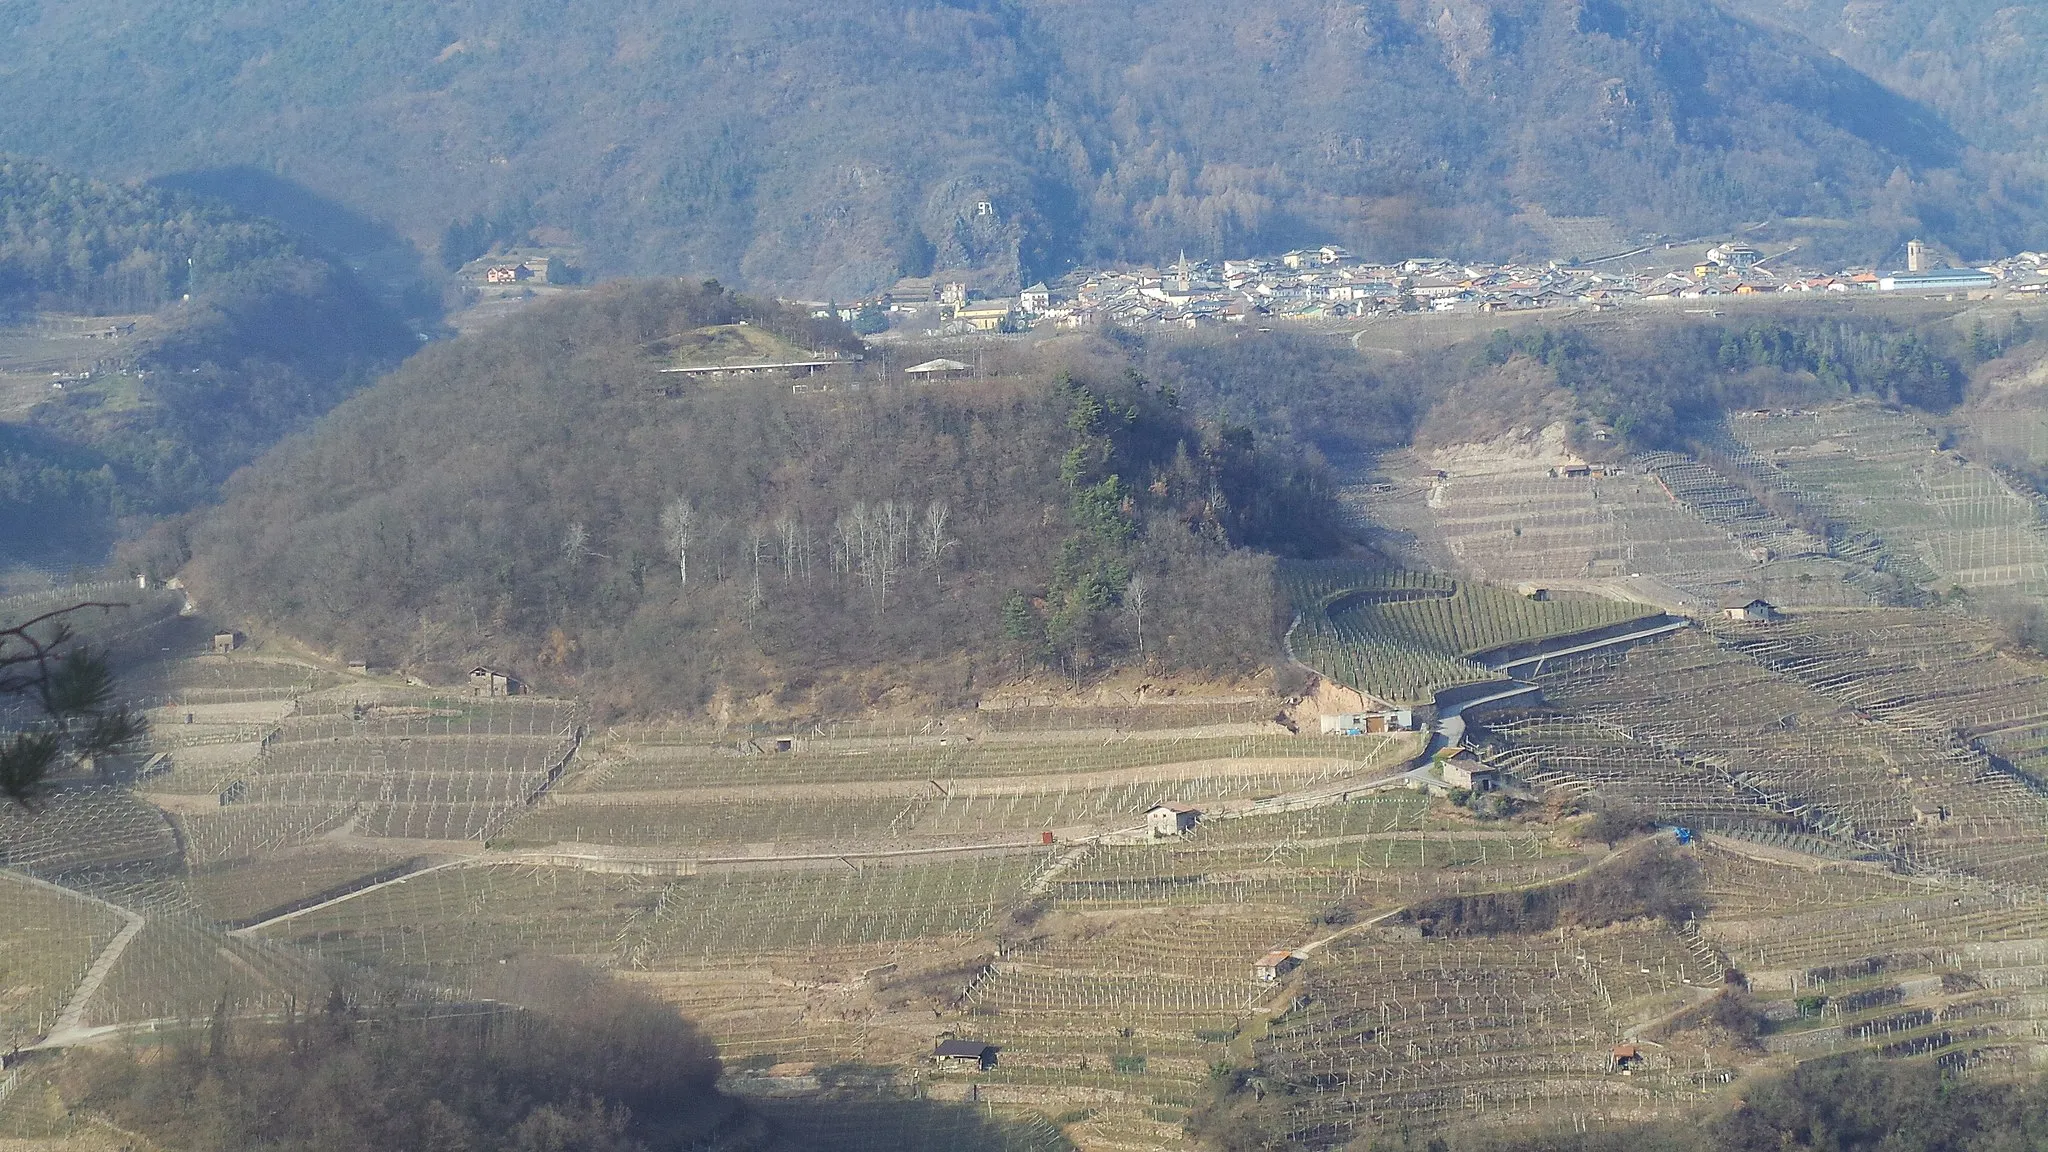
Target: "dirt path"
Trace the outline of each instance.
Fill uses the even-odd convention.
[[[123,918],[123,926],[100,952],[66,1002],[48,1033],[28,1050],[36,1050],[67,1047],[79,1042],[88,1031],[81,1025],[92,1000],[129,944],[145,925],[145,918],[130,910],[89,895],[23,874],[9,872],[10,876],[33,886],[97,905]]]
[[[1255,759],[1216,759],[1074,773],[959,778],[939,781],[946,795],[956,798],[989,798],[1096,790],[1135,784],[1267,776],[1313,776],[1346,771],[1373,762],[1334,758],[1275,757]],[[712,803],[736,799],[836,799],[938,796],[930,779],[907,779],[804,783],[736,784],[660,790],[571,792],[552,792],[550,804],[585,806]]]

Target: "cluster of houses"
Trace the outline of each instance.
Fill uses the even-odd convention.
[[[1744,242],[1717,245],[1693,266],[1658,273],[1556,262],[1489,264],[1430,258],[1384,263],[1362,261],[1335,244],[1290,252],[1278,258],[1207,261],[1182,259],[1163,269],[1077,270],[1051,283],[1036,283],[1015,296],[980,298],[962,283],[923,278],[902,280],[874,301],[845,310],[849,316],[865,307],[919,314],[937,308],[940,334],[963,335],[1055,328],[1161,325],[1194,327],[1266,319],[1306,321],[1418,312],[1511,312],[1570,307],[1600,310],[1640,304],[1674,304],[1726,296],[1868,292],[1951,294],[2048,292],[2048,254],[2028,252],[1978,268],[1936,268],[1930,252],[1916,241],[1909,248],[1906,270],[1822,272],[1794,268],[1786,261],[1797,249],[1770,255]]]

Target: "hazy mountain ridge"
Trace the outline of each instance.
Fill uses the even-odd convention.
[[[1947,232],[1972,245],[2022,245],[2036,226],[1999,206],[2025,190],[1982,194],[1957,165],[1984,167],[1947,122],[1815,47],[1743,21],[1701,0],[1295,0],[1253,8],[1145,3],[1104,8],[1045,0],[899,1],[827,13],[775,2],[584,8],[412,4],[350,14],[296,3],[218,17],[182,4],[141,10],[125,0],[59,6],[15,1],[0,14],[14,46],[0,58],[0,94],[25,113],[0,130],[0,144],[128,175],[255,163],[395,222],[425,249],[446,236],[516,238],[536,227],[572,234],[602,270],[706,273],[761,287],[850,295],[937,266],[1003,286],[1084,260],[1152,259],[1181,249],[1217,255],[1330,238],[1376,254],[1536,248],[1512,217],[1532,205],[1556,215],[1612,214],[1631,228],[1688,233],[1771,217],[1870,218],[1860,243],[1882,250],[1904,231]],[[73,75],[120,75],[103,110],[69,98]]]

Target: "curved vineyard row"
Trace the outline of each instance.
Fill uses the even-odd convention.
[[[1502,678],[1472,657],[1494,649],[1580,633],[1654,615],[1646,606],[1590,597],[1534,599],[1480,583],[1432,573],[1416,573],[1335,561],[1291,567],[1283,576],[1298,617],[1290,637],[1294,657],[1334,681],[1396,704],[1424,703],[1444,688]]]

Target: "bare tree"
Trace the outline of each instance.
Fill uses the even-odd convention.
[[[1140,660],[1144,659],[1144,613],[1148,596],[1148,585],[1142,573],[1133,573],[1123,594],[1123,608],[1133,621]]]
[[[687,585],[689,548],[697,533],[697,513],[688,498],[676,497],[665,506],[660,517],[664,548],[678,565],[681,584]]]
[[[857,576],[867,585],[871,586],[868,557],[871,532],[869,507],[864,501],[856,501],[848,511],[835,521],[832,559],[834,571]]]
[[[942,498],[931,501],[927,507],[919,530],[919,543],[927,562],[933,569],[936,586],[942,586],[942,571],[939,565],[945,552],[958,542],[946,537],[946,530],[950,509],[947,501]]]
[[[562,546],[562,551],[565,558],[572,566],[578,564],[590,553],[588,547],[588,533],[583,523],[579,520],[569,524]]]
[[[789,582],[793,577],[797,560],[797,551],[799,526],[795,517],[790,511],[784,510],[777,517],[774,523],[780,542],[780,559],[785,583]]]
[[[757,520],[750,524],[747,536],[747,542],[751,563],[751,581],[748,599],[749,610],[758,609],[764,600],[761,576],[761,569],[767,546],[767,534],[762,524]]]

